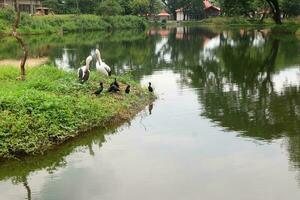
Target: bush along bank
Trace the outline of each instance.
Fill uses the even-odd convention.
[[[147,26],[147,22],[144,18],[136,16],[113,16],[103,17],[95,15],[62,15],[40,16],[31,16],[25,13],[22,13],[19,27],[18,32],[22,34],[38,34],[51,33],[85,31],[93,31],[100,30],[104,31],[111,30],[115,30],[136,29],[145,30]],[[7,9],[2,9],[0,12],[0,33],[5,34],[11,34],[12,26],[14,21],[15,13],[13,10]]]
[[[106,89],[115,77],[107,78],[93,71],[89,82],[83,85],[77,82],[77,76],[75,72],[66,72],[50,66],[41,66],[41,67],[29,69],[26,81],[21,81],[15,80],[19,73],[17,68],[7,67],[0,67],[0,159],[4,159],[29,155],[40,154],[53,147],[97,127],[106,127],[117,121],[130,119],[131,116],[141,110],[148,104],[155,99],[154,95],[149,93],[146,89],[141,87],[127,75],[119,76],[118,80],[121,84],[122,92],[116,94],[112,94],[105,92],[99,96],[92,95],[99,84],[99,80],[102,80]],[[132,89],[130,94],[124,94],[125,83],[130,84]]]

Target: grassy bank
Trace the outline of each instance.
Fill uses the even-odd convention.
[[[140,29],[144,30],[146,28],[147,24],[145,19],[140,17],[134,16],[118,16],[102,17],[95,15],[65,15],[43,16],[31,16],[22,12],[20,24],[18,31],[23,34],[41,34],[48,33],[71,32],[84,31],[107,30],[113,30],[136,29]],[[10,34],[15,15],[14,12],[8,9],[3,9],[5,10],[0,11],[0,33],[5,34]]]
[[[275,24],[273,20],[269,18],[265,19],[262,23],[257,20],[252,20],[248,18],[244,17],[211,17],[213,18],[209,18],[198,21],[182,21],[184,22],[169,21],[168,24],[170,26],[186,25],[189,26],[206,26],[227,27],[266,27],[283,32],[285,32],[300,33],[300,17],[287,19],[283,20],[283,24],[279,25]]]
[[[18,69],[10,67],[0,67],[0,158],[21,157],[19,156],[39,154],[80,134],[90,130],[96,127],[106,127],[116,121],[129,118],[140,110],[151,101],[154,97],[127,76],[125,75],[118,78],[121,83],[128,83],[132,85],[132,92],[128,95],[123,92],[119,94],[113,94],[105,93],[98,97],[92,95],[100,80],[104,82],[104,86],[107,87],[113,78],[105,78],[96,72],[92,73],[90,81],[86,84],[82,85],[77,82],[75,72],[65,72],[49,66],[43,66],[41,67],[29,69],[26,82],[17,81]]]

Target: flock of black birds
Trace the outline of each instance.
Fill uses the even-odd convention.
[[[112,93],[120,92],[120,87],[119,82],[118,84],[116,77],[114,81],[114,82],[111,83],[109,89],[108,87],[107,92]],[[104,89],[103,82],[100,82],[99,88],[93,93],[98,96],[99,95],[104,91]],[[148,89],[149,92],[153,93],[154,91],[153,87],[152,86],[151,82],[149,82]],[[126,94],[129,94],[131,90],[130,91],[131,86],[129,85],[127,85],[125,91]]]
[[[108,87],[107,92],[112,93],[121,92],[120,87],[119,82],[118,84],[116,77],[114,81],[114,82],[111,83],[109,89]],[[101,94],[104,90],[103,82],[100,82],[99,86],[95,92],[93,93],[97,96]],[[153,93],[154,89],[152,87],[151,82],[149,82],[148,89],[149,92]],[[129,94],[131,90],[130,91],[131,87],[129,84],[126,86],[125,93],[128,94]]]

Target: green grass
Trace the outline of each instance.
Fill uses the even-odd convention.
[[[107,87],[114,77],[108,78],[102,76],[96,72],[93,72],[89,82],[83,85],[77,82],[76,72],[65,72],[50,66],[41,66],[41,67],[29,69],[27,74],[26,81],[21,81],[15,80],[19,73],[17,68],[7,67],[0,67],[0,158],[7,158],[38,154],[43,152],[52,147],[89,130],[96,127],[105,127],[110,125],[116,120],[127,119],[151,101],[154,97],[132,80],[127,74],[117,78],[120,82],[132,85],[132,92],[128,95],[123,92],[119,94],[114,94],[104,93],[97,97],[91,94],[97,87],[100,80],[104,82],[104,86]]]
[[[87,31],[105,30],[103,31],[112,30],[137,29],[145,30],[147,25],[146,21],[144,18],[136,16],[117,16],[103,17],[95,15],[89,15],[85,14],[79,15],[63,15],[41,16],[31,16],[25,13],[22,13],[19,27],[18,32],[22,34],[38,34],[51,33]],[[13,10],[7,9],[2,9],[0,12],[0,33],[5,34],[10,34],[12,29],[12,25],[14,21],[15,14]]]

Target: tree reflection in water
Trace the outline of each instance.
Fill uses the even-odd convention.
[[[71,35],[71,39],[48,38],[50,46],[46,48],[44,44],[37,44],[38,41],[27,39],[30,45],[34,46],[32,55],[40,49],[45,49],[42,54],[49,57],[51,61],[74,67],[86,56],[86,52],[90,53],[97,47],[105,49],[103,53],[107,63],[111,65],[117,74],[129,71],[138,80],[146,75],[150,75],[157,71],[168,69],[181,75],[181,83],[197,89],[198,100],[202,107],[201,114],[227,130],[239,132],[241,137],[248,137],[269,142],[276,139],[285,138],[287,148],[292,166],[300,170],[300,80],[297,75],[292,85],[289,77],[299,73],[300,55],[299,41],[293,36],[276,35],[268,30],[241,29],[220,31],[212,29],[179,27],[174,29],[155,29],[145,33],[126,34],[136,36],[129,40],[125,33],[125,37],[117,36],[112,37],[99,36],[91,34],[81,39],[76,35]],[[29,199],[30,189],[26,178],[33,172],[45,169],[50,173],[67,165],[66,157],[78,147],[84,146],[94,156],[93,144],[98,143],[100,148],[105,139],[104,134],[88,134],[88,135],[43,156],[32,158],[27,158],[21,162],[16,161],[0,164],[0,180],[13,179],[15,183],[22,183],[27,190]],[[0,52],[11,52],[6,49],[0,48]],[[149,105],[148,109],[151,114],[153,106]],[[285,76],[284,71],[289,78],[286,83]]]

